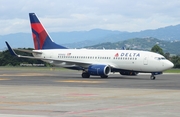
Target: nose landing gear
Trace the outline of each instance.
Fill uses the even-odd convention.
[[[152,72],[150,78],[151,80],[155,80],[156,79],[155,75],[159,75],[163,73],[164,72]]]

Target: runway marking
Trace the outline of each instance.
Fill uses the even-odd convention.
[[[79,80],[59,80],[54,82],[60,82],[73,83],[105,83],[105,81],[93,81]]]
[[[0,96],[1,99],[7,98],[4,96]]]
[[[5,78],[0,78],[0,81],[8,80],[12,80],[11,79]]]
[[[83,114],[92,113],[104,111],[108,111],[119,110],[133,108],[141,107],[150,106],[156,106],[168,104],[175,103],[179,103],[179,101],[177,102],[167,102],[163,103],[165,102],[161,103],[163,102],[158,103],[154,102],[140,103],[128,105],[117,106],[105,108],[101,108],[93,109],[85,110],[75,111],[71,111],[60,114],[61,116],[72,115],[79,115]]]

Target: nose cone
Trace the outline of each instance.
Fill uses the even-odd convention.
[[[167,61],[165,66],[166,66],[167,69],[172,69],[170,68],[174,67],[174,64],[170,61]]]
[[[175,66],[174,65],[171,61],[171,68]]]

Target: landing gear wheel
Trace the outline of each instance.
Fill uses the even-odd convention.
[[[82,78],[89,78],[90,76],[88,73],[84,72],[82,74]]]
[[[99,77],[103,78],[108,78],[108,76],[104,75]]]
[[[157,78],[153,75],[151,75],[150,78],[151,80],[155,80]]]

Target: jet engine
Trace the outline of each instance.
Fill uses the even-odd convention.
[[[108,65],[92,65],[88,67],[88,72],[90,75],[103,76],[108,76],[111,71],[111,67]]]

